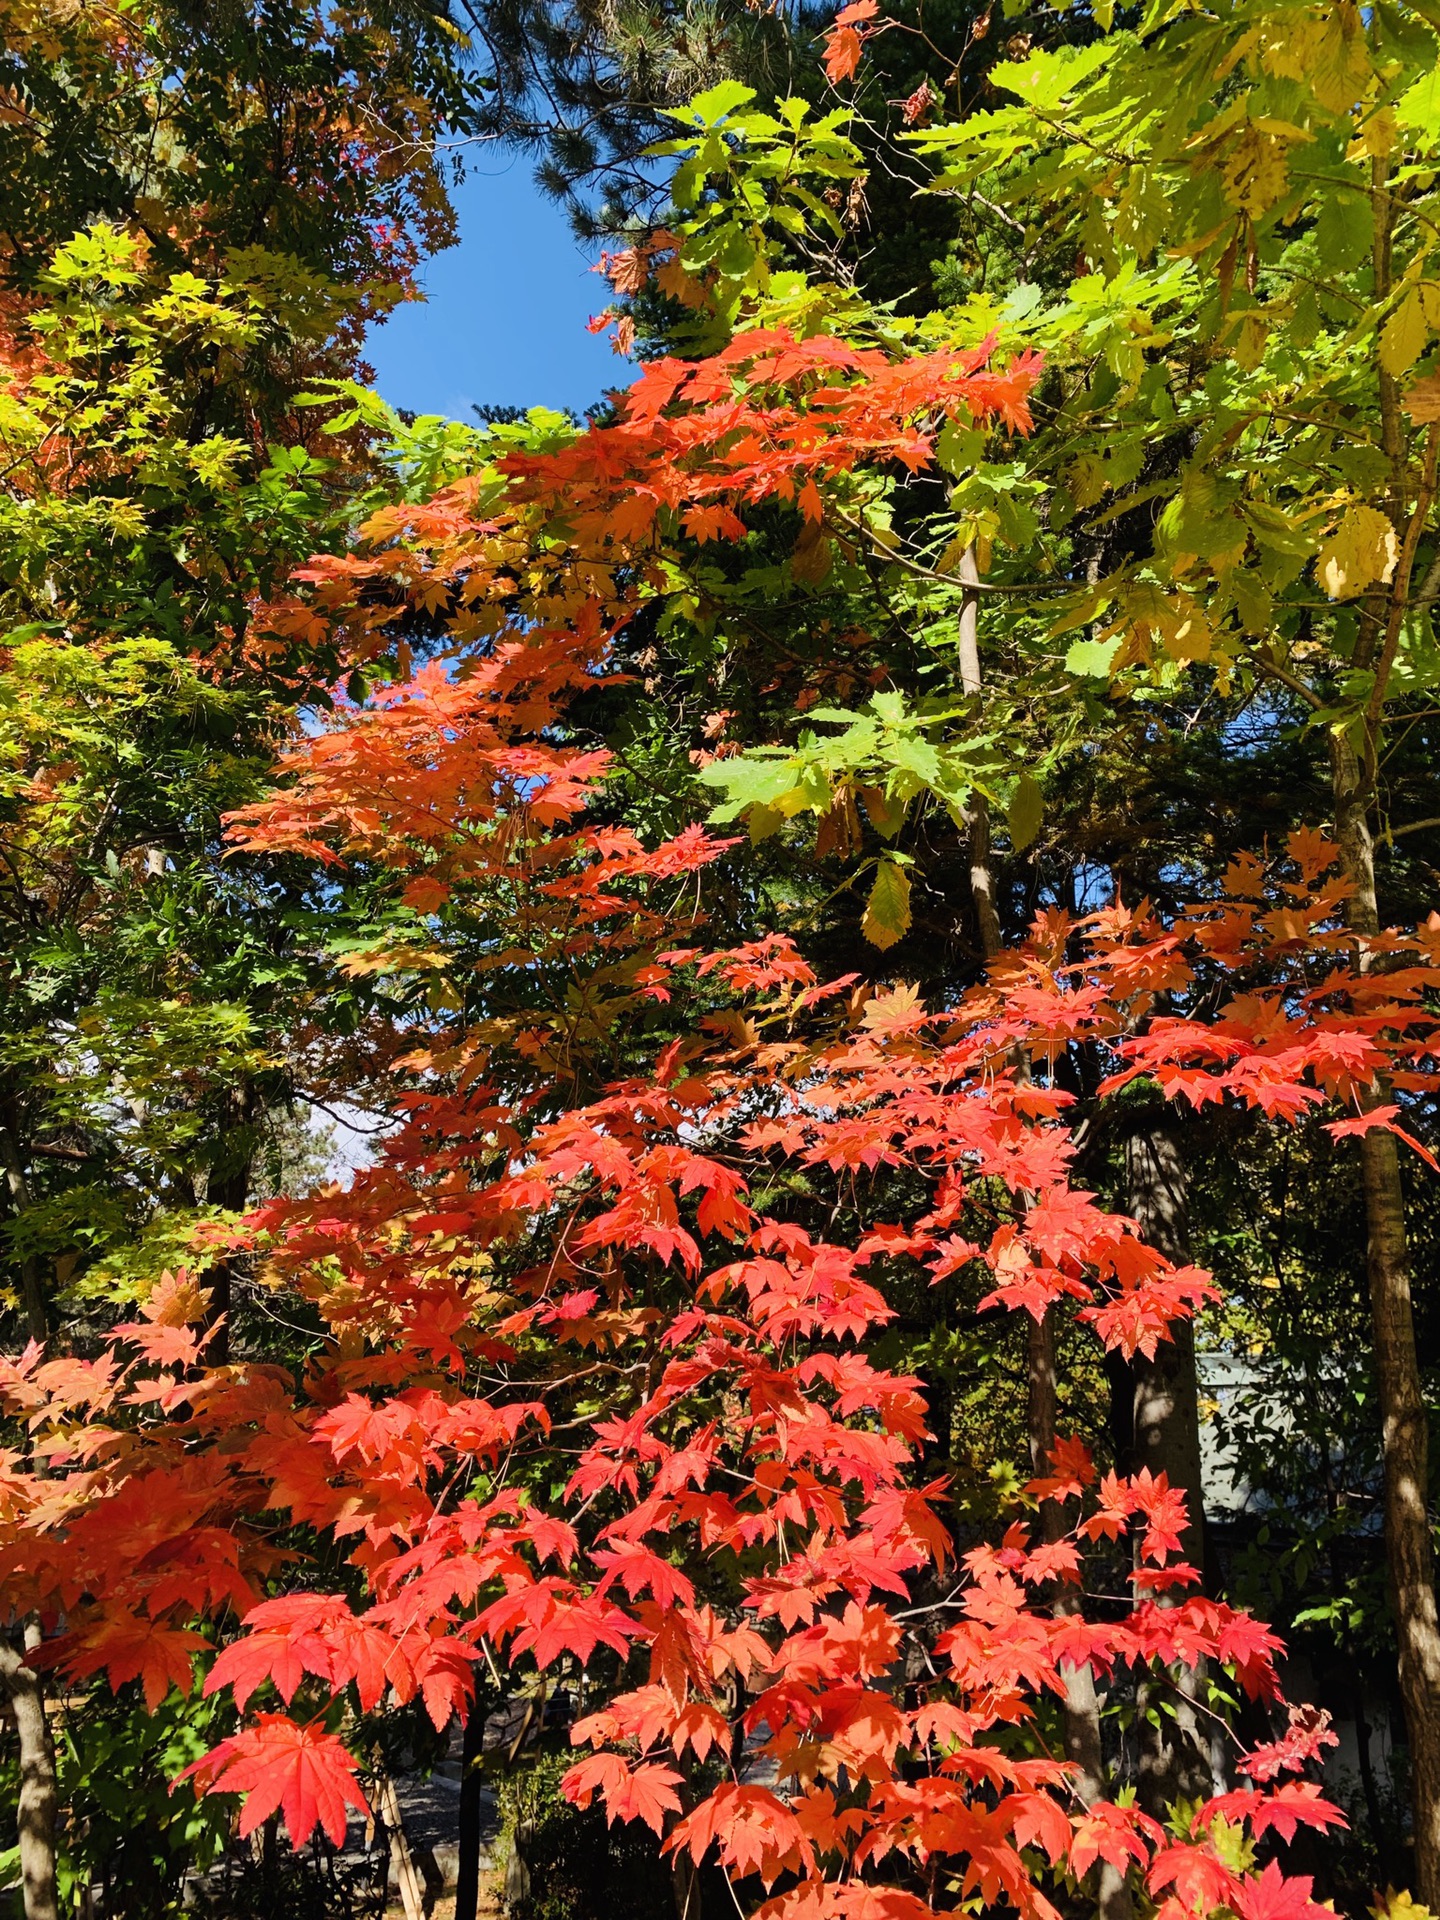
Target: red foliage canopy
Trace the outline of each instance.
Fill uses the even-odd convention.
[[[1038,1314],[1069,1301],[1106,1348],[1149,1351],[1214,1288],[1206,1273],[1172,1265],[1070,1178],[1075,1150],[1055,1062],[1078,1042],[1112,1050],[1115,1086],[1141,1071],[1194,1102],[1228,1098],[1287,1121],[1329,1104],[1356,1111],[1336,1125],[1396,1125],[1397,1102],[1367,1103],[1367,1089],[1433,1084],[1438,927],[1386,938],[1379,971],[1338,928],[1328,849],[1302,837],[1284,867],[1241,864],[1222,897],[1170,919],[1118,907],[1077,926],[1052,915],[958,1007],[819,981],[788,942],[657,951],[679,929],[663,894],[724,850],[696,831],[654,847],[583,817],[605,760],[556,736],[566,699],[607,669],[607,638],[634,607],[666,527],[736,538],[747,504],[808,493],[863,458],[922,462],[932,421],[960,404],[1022,424],[1030,371],[938,356],[893,366],[830,342],[750,335],[704,366],[647,369],[619,426],[593,430],[559,455],[508,461],[506,504],[472,518],[473,488],[372,520],[363,551],[310,569],[308,598],[274,614],[281,627],[341,629],[361,656],[402,606],[447,612],[458,656],[291,749],[284,792],[235,824],[242,845],[372,862],[419,911],[489,902],[508,931],[492,969],[517,987],[511,1014],[416,1043],[406,1123],[347,1191],[270,1205],[254,1221],[276,1270],[318,1304],[331,1337],[300,1378],[257,1363],[207,1368],[198,1352],[199,1290],[177,1275],[93,1362],[28,1353],[0,1368],[0,1393],[32,1437],[0,1477],[0,1575],[13,1602],[53,1624],[47,1655],[70,1674],[141,1680],[152,1703],[205,1657],[204,1689],[266,1706],[192,1771],[201,1790],[247,1793],[246,1827],[282,1809],[293,1837],[340,1830],[359,1794],[341,1712],[419,1698],[441,1727],[469,1696],[475,1662],[589,1673],[601,1699],[577,1724],[567,1791],[762,1889],[774,1920],[923,1920],[957,1893],[1048,1917],[1053,1889],[1104,1861],[1139,1874],[1166,1920],[1226,1907],[1250,1920],[1294,1920],[1313,1909],[1307,1883],[1244,1865],[1233,1840],[1340,1818],[1295,1771],[1317,1750],[1296,1736],[1256,1751],[1248,1777],[1170,1833],[1132,1805],[1083,1805],[1042,1730],[1065,1673],[1215,1663],[1260,1700],[1276,1699],[1275,1639],[1250,1616],[1197,1594],[1177,1562],[1184,1503],[1163,1478],[1103,1476],[1069,1443],[1028,1493],[1063,1516],[956,1555],[923,1461],[927,1413],[915,1380],[873,1364],[865,1343],[892,1315],[878,1281],[893,1262],[989,1271],[989,1304]],[[679,1030],[646,1072],[581,1095],[585,995],[637,1010],[660,1001]],[[863,1202],[857,1232],[826,1237],[752,1196],[785,1157]],[[1052,1602],[1118,1539],[1131,1543],[1132,1606],[1094,1624]],[[276,1529],[304,1528],[348,1560],[346,1591],[295,1587]]]

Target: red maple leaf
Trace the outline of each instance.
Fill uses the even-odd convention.
[[[658,1835],[663,1832],[666,1813],[682,1811],[675,1789],[683,1781],[676,1769],[660,1763],[648,1762],[632,1767],[614,1753],[602,1752],[587,1757],[568,1770],[561,1784],[566,1798],[582,1808],[590,1805],[597,1791],[603,1796],[608,1822],[640,1820]]]
[[[235,1792],[246,1794],[238,1831],[243,1839],[280,1809],[293,1846],[300,1847],[319,1824],[336,1847],[343,1844],[350,1807],[364,1814],[369,1811],[356,1777],[355,1764],[341,1742],[316,1720],[301,1727],[285,1715],[265,1714],[186,1769],[180,1778],[195,1780],[198,1793]]]

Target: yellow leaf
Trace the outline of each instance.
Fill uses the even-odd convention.
[[[1212,634],[1207,620],[1198,605],[1193,605],[1185,611],[1185,616],[1162,631],[1162,640],[1166,653],[1177,662],[1203,661],[1209,658],[1212,644]]]
[[[883,951],[900,941],[911,925],[910,882],[902,867],[895,860],[883,859],[878,862],[861,929],[868,940]]]
[[[1309,48],[1304,81],[1320,106],[1337,113],[1347,113],[1366,94],[1373,73],[1360,12],[1355,5],[1347,3],[1324,8]],[[1368,120],[1362,139],[1378,134],[1378,113]],[[1367,150],[1376,153],[1389,150],[1373,145]],[[1393,117],[1389,129],[1393,140]]]
[[[1287,14],[1282,22],[1264,23],[1249,31],[1240,44],[1248,52],[1251,45],[1259,45],[1262,68],[1272,77],[1300,81],[1305,81],[1320,25],[1313,15]],[[1217,71],[1217,77],[1223,77],[1229,63],[1228,59]]]
[[[1317,557],[1317,577],[1331,599],[1353,598],[1378,581],[1389,582],[1398,558],[1398,539],[1389,519],[1372,507],[1359,503],[1349,506]]]
[[[923,1012],[918,987],[910,983],[900,983],[888,991],[874,995],[866,1004],[861,1023],[864,1028],[873,1031],[905,1025],[913,1015]]]
[[[1348,145],[1345,156],[1348,162],[1370,157],[1384,157],[1393,150],[1396,139],[1396,120],[1393,108],[1385,106],[1368,115],[1356,136]]]
[[[1217,81],[1226,78],[1242,60],[1247,60],[1263,43],[1262,29],[1252,26],[1233,43],[1216,68],[1214,76]]]
[[[1256,216],[1263,214],[1283,196],[1289,183],[1284,139],[1250,125],[1227,153],[1222,170],[1222,183],[1227,200],[1240,210]]]
[[[1249,372],[1258,367],[1263,359],[1269,331],[1268,323],[1263,315],[1249,310],[1242,317],[1236,335],[1233,351],[1236,362],[1243,372]]]
[[[1385,323],[1380,336],[1379,358],[1383,369],[1392,375],[1399,375],[1408,369],[1424,350],[1428,339],[1423,303],[1418,293],[1412,289]]]
[[[1377,1897],[1375,1904],[1369,1910],[1376,1920],[1433,1920],[1430,1910],[1413,1899],[1408,1890],[1398,1892],[1388,1887],[1384,1894]]]
[[[1372,70],[1359,9],[1347,0],[1345,4],[1300,12],[1287,11],[1270,16],[1244,38],[1245,51],[1258,44],[1262,69],[1272,77],[1299,81],[1311,92],[1319,105],[1337,114],[1349,112],[1367,93]]]

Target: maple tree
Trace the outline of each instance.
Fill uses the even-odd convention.
[[[483,1646],[539,1664],[648,1650],[648,1679],[576,1725],[575,1741],[604,1743],[567,1778],[572,1796],[602,1792],[613,1818],[641,1818],[699,1859],[715,1840],[734,1877],[800,1875],[774,1911],[930,1910],[923,1893],[869,1889],[860,1868],[912,1855],[933,1894],[939,1872],[1031,1911],[1049,1911],[1031,1853],[1081,1878],[1096,1858],[1137,1863],[1178,1914],[1222,1904],[1257,1915],[1303,1895],[1214,1845],[1214,1822],[1264,1832],[1337,1817],[1311,1784],[1255,1785],[1216,1798],[1178,1839],[1137,1809],[1107,1803],[1066,1811],[1062,1762],[1012,1755],[983,1736],[1030,1720],[1063,1664],[1217,1659],[1259,1696],[1274,1694],[1273,1638],[1243,1614],[1199,1598],[1164,1607],[1146,1594],[1193,1577],[1173,1564],[1184,1505],[1162,1479],[1095,1478],[1082,1449],[1061,1448],[1037,1499],[1091,1502],[1058,1540],[1014,1526],[998,1549],[974,1549],[935,1610],[959,1616],[931,1645],[941,1674],[904,1706],[888,1687],[913,1610],[905,1577],[951,1556],[930,1488],[905,1476],[925,1416],[911,1381],[874,1368],[850,1345],[887,1312],[862,1269],[902,1247],[936,1267],[984,1259],[1002,1303],[1035,1310],[1064,1295],[1115,1345],[1151,1344],[1207,1290],[1203,1274],[1173,1268],[1067,1181],[1061,1095],[1005,1070],[1018,1027],[1038,1062],[1086,1018],[1114,1021],[1114,1001],[1098,982],[1079,996],[1040,951],[1019,958],[1037,1003],[1031,1019],[982,998],[971,1022],[927,1014],[904,992],[869,998],[829,1036],[726,1050],[708,1082],[692,1058],[544,1125],[498,1179],[457,1194],[444,1149],[431,1155],[445,1213],[410,1218],[408,1329],[374,1339],[398,1308],[350,1223],[340,1315],[368,1328],[375,1350],[312,1373],[308,1407],[269,1369],[204,1371],[195,1288],[177,1277],[98,1362],[22,1360],[5,1382],[50,1473],[12,1479],[7,1581],[29,1583],[35,1604],[71,1603],[50,1659],[141,1681],[157,1700],[205,1644],[186,1619],[235,1605],[245,1624],[206,1675],[244,1706],[267,1683],[289,1708],[309,1675],[323,1700],[352,1684],[360,1711],[420,1692],[439,1725],[451,1717]],[[737,1169],[684,1142],[687,1130],[725,1138],[724,1108],[753,1113],[756,1083],[772,1086],[786,1054],[780,1111],[741,1130],[753,1154],[787,1150],[840,1169],[905,1154],[924,1167],[934,1207],[915,1221],[873,1224],[858,1247],[831,1245],[749,1210]],[[516,1364],[503,1401],[463,1392],[463,1352],[564,1348],[651,1355],[633,1397],[607,1396],[573,1465],[566,1510],[546,1513],[492,1469],[548,1441],[547,1381]],[[192,1770],[212,1789],[249,1791],[244,1830],[281,1805],[297,1839],[320,1821],[336,1836],[359,1796],[353,1761],[321,1717],[264,1712]],[[273,1555],[246,1520],[264,1507],[351,1538],[371,1604],[311,1591],[253,1603],[253,1581]],[[831,1001],[791,949],[676,955],[645,972],[653,992],[691,962],[729,977],[769,1020]],[[1120,1625],[1091,1626],[1044,1603],[1051,1585],[1078,1575],[1083,1542],[1121,1534],[1138,1525],[1137,1604]],[[453,1310],[464,1243],[500,1245],[509,1229],[531,1261],[485,1316]],[[685,1752],[739,1759],[740,1733],[760,1728],[789,1794],[738,1776],[686,1809]],[[1124,928],[1097,956],[1127,987],[1174,973],[1173,950]],[[970,1182],[997,1181],[1015,1205],[984,1247],[956,1234]],[[288,1260],[311,1261],[316,1238],[342,1247],[335,1220],[295,1204],[281,1209]],[[624,1272],[639,1247],[672,1279],[669,1309],[635,1303]],[[1321,1025],[1306,1064],[1332,1086],[1339,1020]],[[1278,1079],[1228,1071],[1214,1087],[1267,1101]],[[699,1567],[732,1594],[728,1611],[696,1593]],[[168,1416],[129,1432],[111,1423],[126,1406]],[[484,1476],[468,1500],[451,1493],[461,1462]],[[451,1247],[425,1260],[441,1219]],[[929,1775],[898,1764],[933,1749]]]
[[[486,476],[370,519],[358,554],[310,566],[308,595],[271,613],[276,634],[319,633],[364,660],[408,606],[447,607],[463,674],[434,666],[290,752],[287,785],[234,821],[239,844],[377,864],[413,916],[526,900],[503,957],[520,1002],[506,1016],[426,1042],[408,1117],[376,1167],[340,1194],[275,1203],[260,1216],[275,1269],[315,1301],[335,1339],[300,1381],[261,1365],[205,1366],[196,1285],[176,1274],[94,1361],[27,1355],[7,1369],[6,1392],[44,1469],[10,1475],[5,1574],[34,1613],[66,1617],[44,1658],[163,1696],[212,1644],[196,1623],[242,1617],[203,1682],[247,1710],[263,1687],[279,1695],[190,1771],[204,1789],[245,1793],[244,1832],[280,1809],[294,1836],[340,1831],[361,1790],[334,1712],[420,1696],[438,1725],[464,1704],[477,1658],[641,1671],[578,1725],[568,1793],[667,1832],[666,1844],[767,1888],[771,1911],[926,1913],[953,1888],[1045,1914],[1058,1877],[1133,1870],[1167,1912],[1303,1913],[1309,1888],[1255,1862],[1253,1842],[1338,1818],[1312,1783],[1276,1780],[1316,1750],[1312,1729],[1250,1757],[1252,1785],[1216,1795],[1171,1833],[1137,1806],[1075,1796],[1067,1764],[1026,1741],[1069,1671],[1213,1663],[1262,1700],[1276,1695],[1272,1636],[1241,1612],[1183,1591],[1183,1499],[1161,1477],[1094,1474],[1082,1450],[1063,1444],[1029,1492],[1064,1521],[968,1551],[956,1575],[934,1485],[911,1472],[926,1417],[913,1380],[873,1365],[856,1347],[890,1312],[864,1269],[888,1259],[990,1269],[993,1303],[1040,1316],[1068,1301],[1106,1347],[1150,1351],[1211,1289],[1075,1186],[1055,1055],[1093,1035],[1195,1099],[1230,1097],[1280,1115],[1428,1066],[1430,975],[1332,970],[1297,1014],[1285,956],[1348,951],[1322,846],[1297,841],[1298,903],[1272,910],[1256,867],[1179,925],[1115,911],[1078,930],[1053,918],[959,1008],[821,982],[788,941],[666,949],[675,917],[644,906],[658,883],[704,872],[726,845],[692,830],[652,848],[582,817],[604,757],[564,743],[565,706],[603,674],[661,515],[693,515],[706,538],[744,532],[737,510],[817,489],[866,459],[920,466],[931,450],[923,422],[960,404],[1022,425],[1033,368],[941,354],[905,364],[775,332],[741,337],[707,365],[648,369],[622,419],[554,451],[507,453]],[[904,1162],[924,1200],[840,1243],[749,1205],[750,1184],[777,1153],[844,1177]],[[672,1040],[651,1066],[586,1098],[576,1059],[617,1016],[604,988],[633,1006],[702,994],[718,1039]],[[346,1542],[358,1590],[277,1592],[267,1513]],[[1054,1603],[1094,1543],[1134,1533],[1134,1606],[1106,1624]],[[1205,965],[1263,977],[1204,1024],[1137,1017]],[[536,1501],[523,1466],[578,1426],[563,1500]],[[903,1642],[920,1630],[930,1678],[900,1680]],[[391,935],[375,966],[434,968]],[[716,1754],[732,1775],[710,1791],[685,1768]],[[746,1736],[776,1763],[773,1786],[748,1774]],[[592,1372],[606,1380],[598,1406],[576,1392]],[[1340,1127],[1398,1125],[1376,1108]],[[955,1613],[938,1636],[908,1623]],[[945,1597],[913,1605],[921,1576]]]

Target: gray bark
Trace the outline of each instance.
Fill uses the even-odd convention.
[[[1170,1339],[1159,1343],[1152,1358],[1138,1352],[1131,1366],[1131,1469],[1162,1473],[1186,1495],[1187,1523],[1182,1536],[1182,1557],[1204,1575],[1205,1561],[1198,1390],[1193,1325],[1187,1320],[1172,1324]],[[1139,1737],[1137,1790],[1142,1807],[1159,1819],[1178,1801],[1207,1798],[1215,1791],[1208,1744],[1196,1702],[1201,1673],[1185,1667],[1142,1680],[1137,1701]],[[1189,1264],[1188,1179],[1177,1118],[1167,1105],[1139,1118],[1126,1143],[1127,1206],[1148,1244],[1177,1264]],[[1162,1604],[1176,1604],[1187,1589],[1160,1589],[1155,1597]]]
[[[4,1635],[0,1633],[0,1687],[12,1711],[18,1735],[20,1767],[17,1825],[25,1920],[60,1920],[56,1874],[56,1834],[58,1791],[54,1749],[47,1717],[42,1680]],[[39,1640],[38,1629],[27,1629],[26,1652]]]
[[[1109,1783],[1104,1763],[1098,1698],[1091,1669],[1064,1667],[1064,1739],[1066,1758],[1073,1764],[1075,1791],[1087,1808],[1108,1795]],[[1048,1472],[1056,1436],[1055,1320],[1053,1307],[1039,1323],[1031,1320],[1028,1349],[1028,1432],[1032,1471],[1038,1477]],[[971,795],[966,814],[970,840],[970,886],[983,956],[988,964],[999,956],[1004,946],[994,888],[988,801],[979,792]],[[959,659],[962,687],[967,696],[978,696],[984,687],[978,649],[978,592],[965,595],[959,618]],[[1094,1869],[1099,1920],[1132,1920],[1132,1902],[1126,1878],[1103,1860]],[[1052,1542],[1065,1531],[1065,1515],[1056,1503],[1046,1502],[1041,1523]],[[1057,1613],[1079,1612],[1082,1598],[1071,1588],[1060,1588],[1052,1601]],[[960,573],[966,581],[979,586],[978,560],[973,544],[960,558]],[[1029,1060],[1017,1052],[1014,1069],[1021,1078],[1029,1076]]]
[[[1367,1229],[1367,1276],[1382,1430],[1386,1559],[1398,1647],[1398,1673],[1408,1741],[1416,1892],[1424,1906],[1440,1910],[1440,1619],[1437,1613],[1429,1500],[1428,1423],[1415,1339],[1404,1197],[1396,1139],[1377,1129],[1358,1140]],[[1367,972],[1374,961],[1365,943],[1380,932],[1373,849],[1363,785],[1352,748],[1343,735],[1331,735],[1337,835],[1345,871],[1356,889],[1345,907],[1347,924],[1357,937],[1358,967]],[[1367,1108],[1387,1102],[1390,1089],[1378,1079],[1363,1097]]]
[[[1075,1768],[1074,1787],[1086,1808],[1109,1796],[1110,1782],[1103,1755],[1099,1703],[1091,1668],[1064,1666],[1060,1669],[1064,1688],[1064,1755]],[[1027,1361],[1028,1429],[1032,1473],[1038,1478],[1048,1474],[1056,1438],[1058,1400],[1055,1349],[1055,1311],[1052,1307],[1041,1322],[1029,1321]],[[1131,1920],[1133,1907],[1127,1879],[1106,1861],[1099,1861],[1093,1871],[1099,1920]],[[1067,1530],[1067,1516],[1058,1501],[1046,1501],[1041,1508],[1042,1530],[1048,1542],[1059,1540]],[[1052,1598],[1053,1611],[1062,1617],[1082,1612],[1082,1596],[1073,1586],[1060,1585]]]

